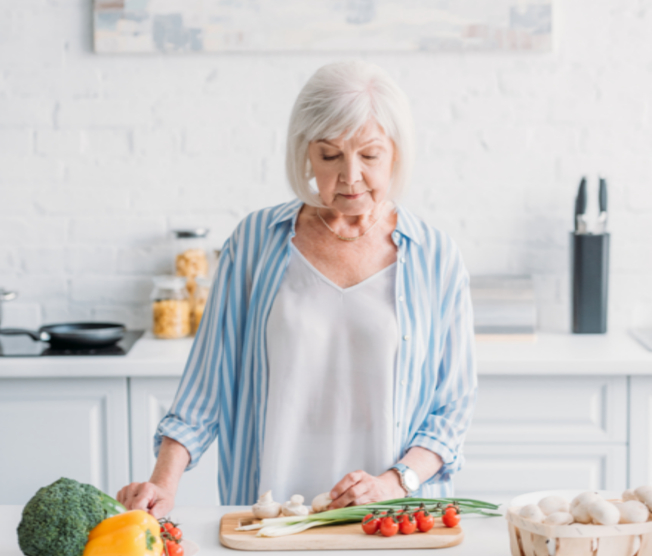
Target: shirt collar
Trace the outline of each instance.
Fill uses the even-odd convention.
[[[419,224],[419,220],[410,212],[397,204],[396,209],[398,217],[395,231],[406,237],[417,244],[421,244],[422,236]],[[292,231],[294,232],[297,217],[304,203],[298,199],[280,206],[277,213],[272,219],[268,227],[268,229],[283,222],[292,221]]]

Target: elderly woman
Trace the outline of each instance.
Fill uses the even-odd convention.
[[[253,504],[261,492],[272,489],[275,499],[282,501],[301,493],[309,500],[318,493],[330,491],[334,508],[406,496],[451,496],[451,477],[462,465],[461,445],[471,417],[476,394],[472,316],[468,277],[459,252],[449,237],[394,203],[408,183],[413,157],[413,126],[407,98],[388,75],[376,66],[357,61],[329,64],[315,73],[301,91],[291,115],[287,144],[287,172],[296,200],[246,216],[226,242],[207,307],[173,405],[160,424],[155,441],[159,457],[150,482],[125,486],[117,496],[128,508],[144,508],[161,517],[173,507],[176,488],[184,470],[192,468],[217,436],[219,445],[219,491],[223,505]]]

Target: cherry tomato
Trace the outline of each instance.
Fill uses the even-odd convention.
[[[168,528],[168,532],[172,537],[178,541],[181,540],[182,536],[182,531],[177,527],[172,526],[174,527]]]
[[[460,521],[460,516],[455,509],[451,513],[447,510],[441,519],[446,527],[454,527],[458,525]]]
[[[175,541],[168,540],[166,541],[167,555],[170,556],[184,556],[184,551],[183,547],[179,543]]]
[[[415,532],[417,525],[416,520],[409,515],[404,513],[400,519],[399,525],[399,529],[400,533],[405,534],[411,534]]]
[[[433,528],[435,522],[434,517],[430,514],[427,515],[423,514],[417,519],[417,528],[422,532],[426,532]]]
[[[380,531],[383,536],[388,537],[394,536],[399,530],[399,526],[392,516],[389,516],[382,519],[380,527]]]
[[[362,524],[362,528],[365,533],[371,535],[375,534],[379,530],[380,526],[381,519],[377,518],[373,519],[374,515],[369,513],[363,520]],[[371,520],[366,523],[364,523],[368,520]]]

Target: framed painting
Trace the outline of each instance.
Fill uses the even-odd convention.
[[[94,0],[94,44],[97,53],[163,53],[253,51],[405,51],[546,51],[551,49],[552,25],[552,0],[170,0]]]

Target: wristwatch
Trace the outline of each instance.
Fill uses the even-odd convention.
[[[406,465],[401,463],[398,463],[390,468],[396,471],[399,476],[400,484],[406,491],[408,497],[420,488],[420,482],[417,473]]]

